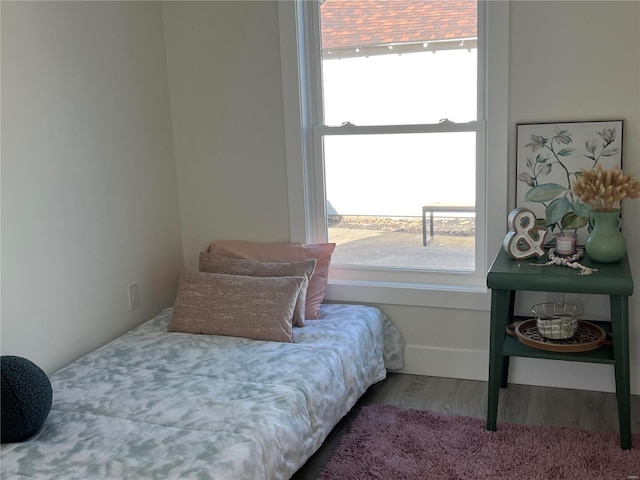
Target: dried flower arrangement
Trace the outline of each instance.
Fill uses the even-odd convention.
[[[620,168],[616,167],[609,169],[602,169],[600,164],[594,169],[582,169],[581,173],[577,174],[571,186],[571,192],[577,195],[582,202],[590,207],[592,211],[599,211],[603,212],[614,211],[620,208],[622,200],[626,198],[640,198],[640,181],[633,178],[633,175],[625,175]]]

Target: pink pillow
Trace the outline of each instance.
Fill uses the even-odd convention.
[[[302,277],[251,277],[247,276],[185,271],[182,275],[168,331],[201,334],[234,336],[267,341],[292,342],[292,318],[296,302],[302,285],[306,279]]]
[[[325,295],[331,258],[333,252],[335,248],[336,243],[312,244],[288,243],[259,243],[244,241],[216,241],[209,245],[207,252],[227,257],[261,261],[266,262],[286,262],[299,261],[313,258],[316,259],[316,268],[310,279],[307,293],[305,315],[307,319],[320,319],[320,307]]]
[[[293,316],[293,325],[303,327],[305,318],[307,292],[310,279],[316,266],[316,259],[310,259],[297,262],[265,262],[227,257],[210,253],[202,252],[199,258],[199,270],[203,272],[262,277],[303,276],[305,280],[299,294]]]

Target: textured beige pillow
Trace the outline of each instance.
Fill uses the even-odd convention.
[[[314,244],[286,243],[259,243],[244,241],[230,240],[228,241],[216,241],[209,245],[207,252],[229,257],[269,262],[290,262],[313,258],[317,260],[316,268],[310,280],[307,293],[305,319],[320,319],[320,306],[324,299],[328,278],[331,258],[336,245],[335,243]]]
[[[293,318],[293,325],[301,327],[305,325],[305,310],[308,284],[316,266],[316,259],[310,259],[297,262],[264,262],[226,257],[210,253],[202,252],[199,258],[199,269],[201,272],[262,277],[299,276],[306,277],[299,294],[294,311]]]
[[[234,336],[262,340],[292,342],[292,317],[298,295],[304,281],[304,277],[256,277],[185,271],[182,275],[168,331],[175,332]]]

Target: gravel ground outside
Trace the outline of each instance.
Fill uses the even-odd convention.
[[[387,217],[365,216],[350,216],[328,215],[328,226],[333,229],[353,229],[401,232],[408,233],[418,233],[422,234],[422,217]],[[475,218],[471,217],[434,217],[434,235],[473,237],[475,234]],[[429,221],[427,218],[427,227],[429,227]]]
[[[380,266],[390,266],[451,271],[473,271],[475,262],[475,227],[473,218],[434,218],[434,238],[429,241],[427,247],[423,246],[422,227],[422,217],[342,217],[329,220],[329,241],[338,243],[332,259],[332,264]]]

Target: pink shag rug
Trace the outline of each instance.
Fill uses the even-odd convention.
[[[632,480],[640,479],[640,433],[632,434],[632,450],[622,451],[617,433],[542,426],[533,426],[499,423],[496,432],[486,431],[484,420],[395,407],[387,405],[370,405],[362,408],[318,478],[324,480],[361,480],[370,479],[391,480],[470,479],[513,480]]]

